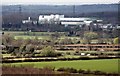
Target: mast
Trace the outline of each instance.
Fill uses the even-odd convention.
[[[75,5],[73,5],[73,15],[75,18]]]

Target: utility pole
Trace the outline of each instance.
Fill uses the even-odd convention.
[[[21,5],[19,5],[19,13],[21,16],[22,10]]]
[[[73,15],[75,18],[75,5],[73,5]]]
[[[19,10],[19,18],[20,22],[19,20],[20,24],[19,22],[20,25],[19,28],[21,28],[22,24],[22,8],[20,4],[18,8]]]

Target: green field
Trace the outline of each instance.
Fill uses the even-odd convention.
[[[119,62],[118,64],[118,60],[119,59],[106,59],[104,60],[81,60],[67,61],[58,61],[44,62],[30,62],[16,63],[11,63],[11,65],[20,66],[21,65],[28,66],[26,65],[31,65],[35,67],[40,68],[47,66],[52,66],[56,68],[56,69],[62,67],[72,67],[77,69],[81,69],[88,70],[88,69],[93,71],[97,70],[111,73],[118,73],[118,65],[119,63],[120,64]]]
[[[39,39],[46,39],[46,40],[50,38],[50,36],[28,36],[22,35],[24,36],[14,36],[15,39],[35,39],[37,37]]]
[[[6,34],[9,34],[13,36],[15,40],[16,39],[35,39],[35,38],[48,40],[49,39],[50,39],[52,34],[55,34],[55,32],[34,32],[20,31],[2,31]],[[58,32],[64,36],[62,36],[58,39],[66,39],[64,38],[73,39],[80,39],[80,37],[71,37],[65,36],[65,33],[64,35],[65,32]]]
[[[10,57],[12,55],[10,54],[2,54],[3,57]]]
[[[3,31],[5,35],[6,34],[10,34],[14,36],[25,36],[23,35],[28,36],[47,36],[53,34],[55,34],[55,32],[35,32],[23,31]],[[60,32],[58,33],[64,34],[64,32]]]

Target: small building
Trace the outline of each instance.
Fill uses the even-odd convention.
[[[25,24],[29,23],[33,24],[37,24],[37,21],[35,20],[31,20],[31,16],[30,18],[29,16],[27,20],[22,20],[22,23]]]

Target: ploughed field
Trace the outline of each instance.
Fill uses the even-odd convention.
[[[104,59],[102,60],[80,60],[66,61],[58,61],[44,62],[25,62],[15,63],[11,63],[11,65],[19,66],[23,65],[21,66],[32,66],[36,68],[42,68],[48,66],[55,67],[56,71],[58,68],[64,67],[65,68],[69,68],[67,67],[71,68],[80,69],[86,70],[97,71],[95,70],[100,71],[101,71],[109,73],[119,73],[119,72],[118,68],[120,63],[119,60],[120,59]],[[10,65],[8,64],[3,64],[6,65]]]

